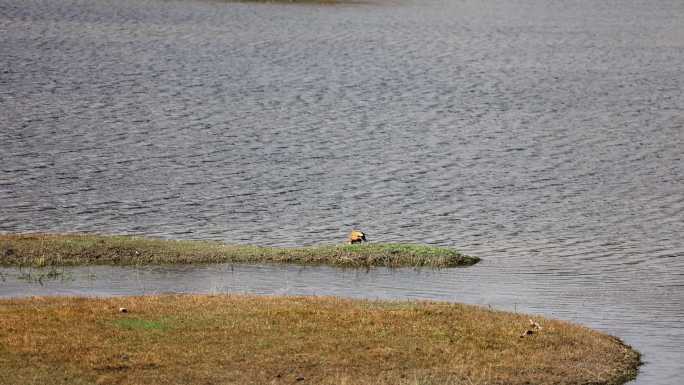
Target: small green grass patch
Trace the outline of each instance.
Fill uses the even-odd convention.
[[[389,243],[368,243],[349,245],[326,245],[288,248],[282,247],[267,247],[248,245],[231,245],[210,241],[179,241],[130,236],[108,236],[88,234],[9,234],[0,236],[0,266],[42,266],[104,264],[115,265],[174,264],[205,263],[288,263],[314,265],[331,265],[343,267],[366,267],[375,266],[398,267],[416,267],[423,266],[439,268],[471,265],[478,262],[479,258],[464,255],[454,249],[424,245]]]
[[[167,330],[170,326],[168,320],[163,319],[159,320],[149,320],[137,318],[123,318],[112,321],[115,325],[123,329],[132,330],[154,330],[163,331]]]

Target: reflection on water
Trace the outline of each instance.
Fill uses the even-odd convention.
[[[96,295],[171,291],[292,293],[455,300],[538,313],[579,322],[618,335],[646,354],[637,384],[678,384],[684,375],[684,169],[684,2],[677,0],[431,0],[400,4],[331,6],[147,0],[0,0],[0,231],[91,231],[283,246],[341,242],[351,227],[361,227],[375,241],[419,242],[458,248],[485,260],[469,269],[426,271],[373,269],[367,272],[294,267],[150,267],[135,269],[66,269],[74,279],[18,280],[15,270],[0,270],[0,296],[47,293]]]
[[[70,279],[70,272],[65,272],[64,268],[53,267],[45,268],[39,268],[35,269],[31,267],[26,268],[17,268],[16,274],[12,274],[12,277],[19,281],[23,281],[29,283],[36,283],[43,287],[48,282],[60,280],[63,284],[65,279]],[[5,275],[1,271],[0,273],[0,279],[2,282],[6,282]],[[18,294],[19,297],[21,294]]]

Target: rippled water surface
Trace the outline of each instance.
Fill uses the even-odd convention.
[[[474,268],[428,271],[375,269],[367,272],[318,268],[258,266],[168,267],[163,268],[70,270],[71,279],[39,284],[22,280],[19,271],[2,269],[0,296],[47,293],[112,294],[170,291],[292,293],[455,300],[570,319],[620,336],[645,354],[637,384],[680,384],[684,369],[684,2],[663,0],[463,0],[329,6],[228,3],[220,1],[93,0],[0,0],[0,232],[47,231],[91,231],[283,246],[340,242],[351,227],[363,228],[373,241],[409,241],[456,247],[485,260]]]

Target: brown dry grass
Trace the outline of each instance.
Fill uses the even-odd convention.
[[[380,302],[312,297],[201,296],[148,296],[99,299],[69,298],[41,298],[0,300],[0,384],[151,384],[379,384],[619,384],[633,377],[639,362],[639,354],[615,338],[576,325],[537,318],[543,327],[541,332],[525,339],[518,336],[528,325],[528,316],[488,310],[459,304],[415,302]],[[127,307],[129,313],[119,313],[119,307]]]
[[[414,266],[449,267],[472,265],[480,260],[475,257],[465,256],[454,250],[424,245],[369,243],[350,245],[328,245],[292,248],[265,247],[248,245],[230,245],[209,241],[178,241],[128,236],[108,236],[89,234],[0,234],[0,265],[11,266],[40,266],[102,264],[131,265],[138,264],[201,263],[275,263],[324,264],[347,267],[385,266],[390,267]]]

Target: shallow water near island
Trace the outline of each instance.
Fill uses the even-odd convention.
[[[362,228],[373,242],[417,242],[457,248],[484,259],[473,267],[458,269],[346,269],[269,265],[78,267],[50,270],[0,269],[0,297],[35,295],[115,295],[190,292],[199,293],[321,294],[369,298],[430,299],[464,302],[574,321],[620,337],[643,353],[644,366],[634,384],[680,384],[684,371],[684,66],[684,3],[677,0],[504,0],[396,2],[331,6],[229,3],[220,1],[94,0],[0,0],[0,232],[82,231],[283,246],[341,242],[351,228]]]

